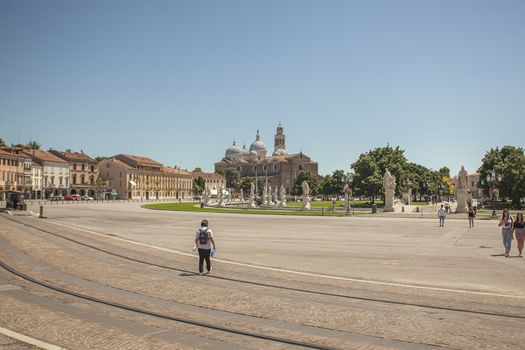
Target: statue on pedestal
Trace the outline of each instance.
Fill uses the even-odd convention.
[[[456,195],[457,204],[456,211],[458,213],[463,213],[467,211],[467,203],[468,181],[468,174],[463,165],[458,174],[457,180]]]
[[[267,206],[268,204],[268,194],[267,189],[268,191],[266,184],[263,188],[263,193],[262,204],[263,206]]]
[[[242,203],[244,200],[244,195],[242,187],[240,190],[240,202]]]
[[[387,168],[383,177],[383,184],[385,192],[384,191],[385,197],[385,201],[384,212],[390,212],[394,211],[394,193],[396,185],[396,180],[394,176],[390,173],[388,169]]]
[[[343,188],[345,197],[344,200],[344,204],[343,208],[346,214],[347,213],[349,212],[349,197],[351,189],[350,190],[350,186],[347,182]],[[335,205],[333,209],[335,210]]]
[[[311,207],[310,202],[309,194],[310,190],[308,183],[304,180],[302,183],[302,192],[303,192],[302,196],[303,200],[303,204],[302,209],[305,210],[310,210]]]
[[[226,206],[224,202],[224,189],[221,185],[220,187],[219,190],[219,201],[218,206],[220,207],[224,207]]]
[[[251,183],[250,185],[250,189],[249,206],[250,208],[254,208],[256,206],[254,202],[254,201],[255,184]]]
[[[272,195],[273,195],[272,192],[272,188],[270,184],[268,187],[268,194],[267,192],[268,198],[268,206],[273,206]]]
[[[285,207],[287,203],[286,202],[286,192],[284,186],[281,185],[280,192],[280,201],[279,206],[281,207]]]

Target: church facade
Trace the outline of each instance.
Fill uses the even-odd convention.
[[[318,177],[318,163],[314,161],[309,157],[302,153],[288,153],[286,149],[285,136],[283,128],[279,122],[274,139],[274,150],[271,156],[267,155],[267,149],[264,143],[260,139],[259,131],[257,130],[256,138],[250,146],[249,151],[244,145],[242,149],[234,143],[226,150],[224,158],[215,164],[215,171],[223,171],[229,168],[234,168],[241,174],[241,178],[246,177],[261,178],[267,180],[272,189],[279,188],[282,184],[288,194],[292,188],[295,179],[302,171],[309,171]]]

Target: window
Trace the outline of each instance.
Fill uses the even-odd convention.
[[[273,169],[275,172],[278,168],[277,164],[273,164]]]
[[[95,169],[93,165],[91,167],[91,172],[92,172],[96,171],[93,169]]]
[[[268,170],[267,169],[267,165],[264,165],[263,168],[264,171]]]
[[[301,172],[303,169],[303,165],[299,165],[299,167],[298,167]]]
[[[85,171],[85,164],[82,164],[82,171]]]
[[[242,169],[241,166],[237,166],[236,168],[238,172],[239,170],[239,173]]]
[[[73,165],[73,170],[76,171],[77,169],[77,165],[75,162]]]

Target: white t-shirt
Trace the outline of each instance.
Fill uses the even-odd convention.
[[[444,208],[440,208],[438,211],[438,216],[441,217],[445,217],[446,215],[446,210]]]
[[[211,249],[211,238],[213,238],[213,231],[206,227],[200,227],[196,232],[195,238],[197,241],[197,248],[204,249]],[[208,239],[206,244],[201,244],[199,241],[199,234],[201,231],[202,230],[207,230],[208,234]]]

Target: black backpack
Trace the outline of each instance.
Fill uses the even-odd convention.
[[[200,230],[199,233],[199,243],[204,245],[205,244],[208,242],[209,236],[208,230],[207,229],[205,230]]]

